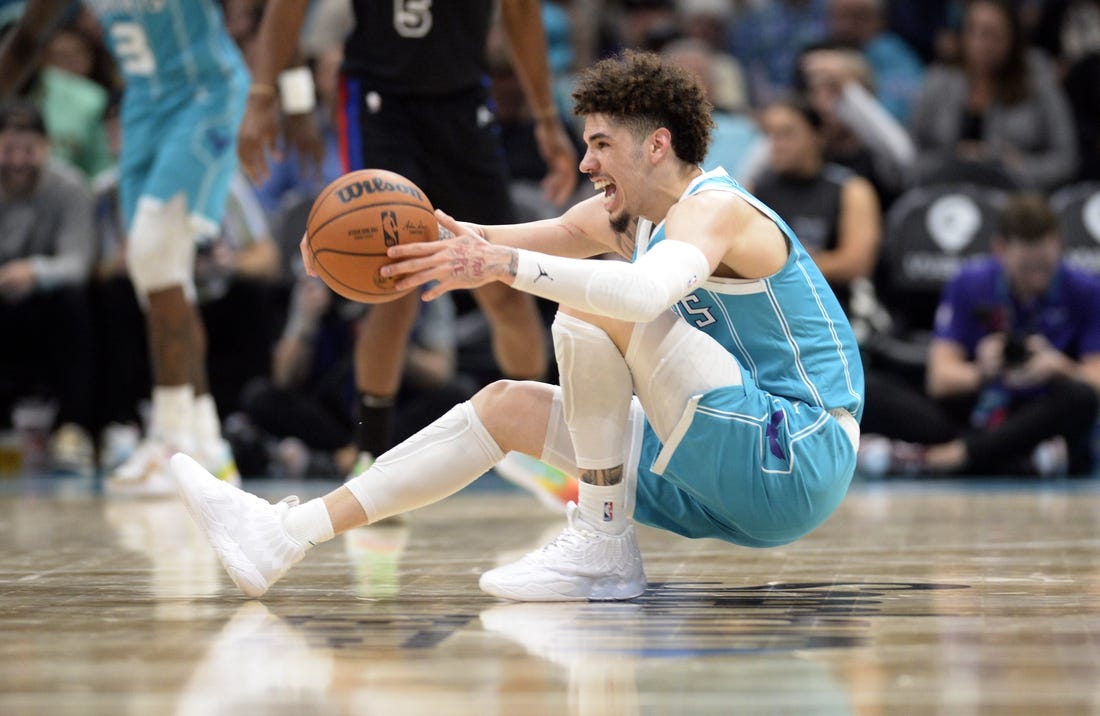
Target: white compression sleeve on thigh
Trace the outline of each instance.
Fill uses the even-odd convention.
[[[481,421],[471,403],[465,402],[456,406],[422,430],[378,458],[369,470],[345,484],[364,509],[370,523],[433,503],[458,491],[486,472],[503,457],[503,452]]]
[[[517,274],[513,283],[514,288],[588,312],[632,322],[648,322],[670,307],[706,279],[710,272],[709,261],[700,249],[683,241],[663,240],[653,247],[635,263],[565,258],[518,249]]]
[[[692,397],[719,387],[742,384],[743,380],[738,361],[714,339],[689,325],[673,312],[667,312],[651,323],[635,325],[625,358],[634,380],[634,388],[655,432],[662,441],[667,441]]]
[[[624,432],[633,391],[631,375],[623,357],[615,345],[603,330],[578,318],[559,312],[552,325],[552,334],[559,371],[566,421],[572,438],[578,467],[589,469],[602,469],[615,467],[622,464]]]

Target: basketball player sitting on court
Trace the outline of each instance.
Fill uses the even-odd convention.
[[[864,377],[854,337],[835,296],[789,227],[721,170],[701,171],[712,124],[703,91],[695,79],[651,54],[629,52],[595,65],[581,76],[573,95],[588,149],[580,165],[599,192],[556,219],[520,225],[476,227],[437,215],[454,239],[389,249],[401,261],[383,270],[404,277],[399,288],[439,281],[424,298],[497,280],[562,304],[552,329],[562,385],[503,381],[493,383],[384,455],[367,471],[325,496],[299,506],[293,497],[274,506],[210,476],[185,454],[171,460],[181,494],[239,588],[259,597],[313,546],[338,533],[440,500],[487,472],[508,450],[520,450],[582,477],[578,503],[568,509],[568,525],[556,540],[516,562],[484,573],[479,584],[488,593],[509,599],[538,601],[631,599],[647,585],[633,520],[691,537],[719,538],[738,545],[768,547],[795,541],[821,524],[842,501],[854,471]],[[629,262],[589,260],[609,250],[620,252]]]

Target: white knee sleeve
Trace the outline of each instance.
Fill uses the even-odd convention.
[[[139,200],[128,238],[126,259],[130,278],[139,297],[144,297],[149,293],[175,286],[183,286],[189,300],[194,297],[193,270],[195,251],[195,234],[192,230],[187,214],[185,197],[180,195],[164,203],[144,196]]]
[[[635,324],[625,360],[634,379],[634,388],[657,435],[663,441],[667,441],[692,397],[725,385],[740,385],[743,381],[740,367],[736,359],[710,336],[690,326],[672,312],[667,312],[648,324]]]
[[[589,469],[604,469],[621,465],[627,417],[633,392],[630,372],[619,350],[603,330],[584,321],[559,312],[551,328],[559,370],[566,419],[574,445],[578,467]]]

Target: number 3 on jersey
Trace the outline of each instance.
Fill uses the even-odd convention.
[[[395,29],[399,36],[409,38],[421,38],[427,35],[432,26],[431,4],[433,0],[394,0],[394,9],[393,20]]]
[[[128,76],[145,76],[152,75],[156,68],[155,58],[149,46],[145,31],[139,24],[130,22],[121,22],[111,25],[110,32],[113,46],[123,73]]]

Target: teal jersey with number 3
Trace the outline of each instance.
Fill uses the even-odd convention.
[[[248,81],[247,69],[239,50],[226,30],[221,5],[214,0],[86,0],[103,27],[106,39],[126,82],[126,103],[133,112],[172,93],[205,86]]]

